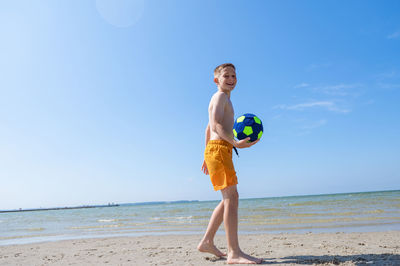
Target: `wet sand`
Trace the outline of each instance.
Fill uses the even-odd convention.
[[[198,252],[196,247],[202,235],[165,235],[163,236],[123,237],[71,240],[52,242],[18,245],[0,246],[0,265],[136,265],[225,265],[227,260]],[[263,264],[296,265],[400,265],[400,231],[393,231],[389,232],[347,233],[268,234],[239,235],[240,246],[244,251],[254,256],[264,258]],[[222,251],[226,251],[226,241],[224,235],[217,235],[215,243]]]

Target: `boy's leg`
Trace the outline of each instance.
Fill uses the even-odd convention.
[[[217,231],[223,220],[224,208],[224,201],[222,200],[214,210],[209,222],[206,233],[201,241],[198,246],[197,249],[202,252],[207,252],[219,257],[224,256],[226,256],[226,254],[220,251],[214,244],[214,237]]]
[[[236,184],[225,188],[221,190],[223,198],[224,204],[224,214],[223,219],[227,238],[228,246],[228,256],[227,260],[228,264],[252,264],[261,263],[263,259],[259,259],[246,254],[241,251],[239,246],[238,239],[238,204],[239,196],[237,191]]]

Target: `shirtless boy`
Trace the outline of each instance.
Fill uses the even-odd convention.
[[[230,97],[231,92],[235,87],[237,82],[235,68],[233,64],[222,64],[215,69],[214,74],[214,80],[219,90],[212,96],[209,106],[209,122],[206,129],[206,146],[204,154],[205,158],[202,166],[202,170],[206,175],[210,174],[210,178],[215,190],[220,190],[223,198],[213,212],[208,225],[207,230],[203,238],[197,247],[199,251],[213,254],[219,257],[227,255],[220,251],[214,244],[214,236],[223,220],[227,239],[228,247],[227,264],[257,264],[262,262],[262,260],[251,256],[241,251],[238,241],[238,204],[237,179],[232,160],[232,148],[246,148],[254,145],[257,141],[250,143],[249,138],[238,141],[234,139],[232,130],[234,122],[234,112]]]

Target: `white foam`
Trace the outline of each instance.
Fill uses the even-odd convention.
[[[179,217],[177,217],[175,218],[179,220],[186,219],[191,219],[194,217],[192,216],[183,216]]]
[[[100,222],[113,222],[117,220],[115,219],[100,219],[96,221]]]

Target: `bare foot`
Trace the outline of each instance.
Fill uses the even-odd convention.
[[[226,253],[221,252],[214,244],[209,242],[203,241],[201,241],[197,248],[200,252],[205,252],[210,253],[218,257],[226,256]]]
[[[227,261],[228,264],[257,264],[257,262],[253,260],[251,260],[245,256],[244,257],[241,253],[239,256],[231,256],[233,257],[228,256]]]
[[[249,255],[242,252],[241,251],[241,255],[246,258],[250,260],[255,262],[256,264],[260,264],[264,261],[263,260],[262,258],[257,258]]]

